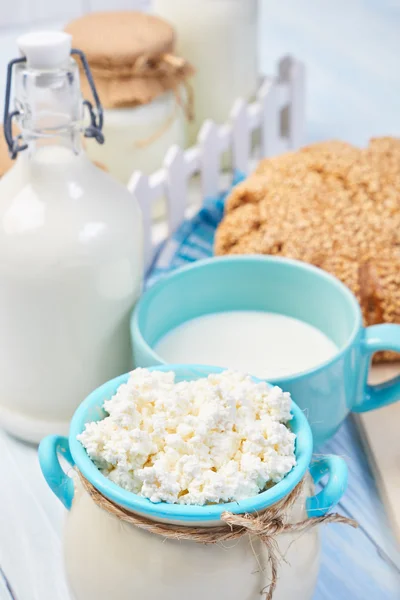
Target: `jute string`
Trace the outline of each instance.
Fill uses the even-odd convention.
[[[91,61],[91,70],[94,76],[98,76],[104,79],[129,78],[137,76],[148,78],[181,77],[186,77],[194,73],[194,69],[190,63],[182,57],[174,55],[170,53],[165,53],[155,57],[143,54],[137,58],[134,62],[121,65],[96,64],[95,62]]]
[[[149,103],[167,91],[172,91],[175,97],[176,102],[171,113],[154,133],[146,138],[136,141],[134,145],[138,148],[143,148],[150,145],[158,139],[169,129],[176,119],[180,109],[188,121],[192,121],[194,116],[194,98],[193,89],[188,79],[194,72],[194,68],[183,58],[169,53],[165,53],[155,57],[144,54],[140,56],[132,63],[123,65],[99,64],[91,62],[91,69],[101,98],[107,107],[119,107],[138,106]],[[82,77],[82,85],[85,95],[89,94],[86,79]]]
[[[265,591],[265,600],[272,600],[277,583],[279,561],[281,557],[276,540],[277,536],[286,533],[299,533],[307,531],[320,524],[337,523],[347,524],[355,528],[359,526],[357,522],[336,513],[332,513],[319,517],[311,518],[295,523],[287,523],[288,513],[302,493],[305,480],[303,479],[287,496],[277,503],[258,513],[237,515],[229,512],[222,513],[221,519],[225,524],[214,527],[189,527],[159,523],[133,513],[121,507],[105,497],[88,481],[79,473],[82,484],[97,506],[121,520],[146,531],[172,540],[186,540],[206,544],[214,544],[238,539],[246,535],[257,536],[263,543],[267,550],[268,561],[271,567],[271,583]]]
[[[156,57],[150,57],[144,54],[137,58],[133,63],[124,65],[112,65],[91,63],[91,70],[101,98],[108,108],[135,106],[149,103],[157,97],[170,89],[175,93],[182,85],[186,88],[187,98],[187,105],[183,107],[189,121],[193,114],[193,91],[187,79],[196,72],[191,64],[181,57],[166,53]],[[86,79],[82,77],[82,86],[85,93],[89,92]]]

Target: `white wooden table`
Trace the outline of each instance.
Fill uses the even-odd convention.
[[[61,538],[64,509],[62,505],[50,491],[41,473],[38,462],[36,447],[21,443],[0,430],[0,460],[2,479],[0,498],[0,565],[12,588],[16,600],[69,600],[63,571]],[[0,581],[0,600],[14,600],[13,596]]]

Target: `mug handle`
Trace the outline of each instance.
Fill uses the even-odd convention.
[[[71,466],[75,465],[74,461],[70,452],[68,438],[61,436],[51,435],[44,438],[40,443],[38,450],[38,454],[40,466],[47,483],[52,491],[61,501],[68,510],[71,508],[74,492],[74,484],[72,478],[67,475],[62,468],[59,459],[59,455],[63,457]]]
[[[309,518],[323,516],[335,505],[336,505],[343,495],[347,487],[348,473],[347,463],[340,457],[333,455],[328,455],[312,463],[310,467],[309,471],[315,483],[318,483],[326,474],[330,475],[327,483],[323,490],[314,496],[307,498],[306,504],[307,514]]]
[[[365,366],[366,371],[363,375],[366,381],[370,362],[370,358],[374,352],[387,350],[394,351],[400,353],[400,325],[392,324],[381,324],[372,326],[365,328],[365,336],[362,342],[362,351],[366,357]],[[352,411],[359,413],[377,409],[392,403],[400,399],[400,375],[388,381],[378,385],[373,386],[366,384],[366,387],[363,400],[352,408]]]

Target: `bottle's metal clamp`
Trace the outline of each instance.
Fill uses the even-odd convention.
[[[102,144],[104,141],[104,136],[102,132],[103,122],[103,110],[87,60],[83,52],[77,49],[71,49],[71,55],[76,54],[80,59],[91,89],[96,105],[96,114],[90,101],[84,100],[83,104],[88,108],[90,117],[90,125],[84,129],[84,136],[88,138],[95,138],[98,143]],[[25,57],[10,60],[7,69],[7,75],[3,124],[5,137],[11,158],[15,159],[18,153],[26,149],[28,144],[24,143],[20,144],[23,136],[19,135],[14,138],[12,132],[12,119],[20,114],[19,110],[10,111],[10,103],[12,84],[12,71],[15,64],[25,62]]]

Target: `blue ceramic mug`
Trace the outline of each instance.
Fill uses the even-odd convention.
[[[216,258],[200,261],[176,271],[156,284],[144,294],[134,310],[131,321],[131,331],[135,366],[147,367],[166,363],[153,349],[159,339],[172,329],[189,320],[207,314],[224,311],[247,310],[275,312],[302,320],[316,327],[334,341],[339,350],[334,357],[312,369],[270,381],[289,392],[308,417],[316,446],[330,438],[337,430],[350,411],[363,412],[390,404],[400,397],[400,377],[379,386],[371,386],[366,383],[372,354],[384,350],[400,351],[400,325],[384,324],[363,328],[360,308],[356,299],[346,286],[329,274],[308,264],[278,257],[252,256],[237,256]]]

